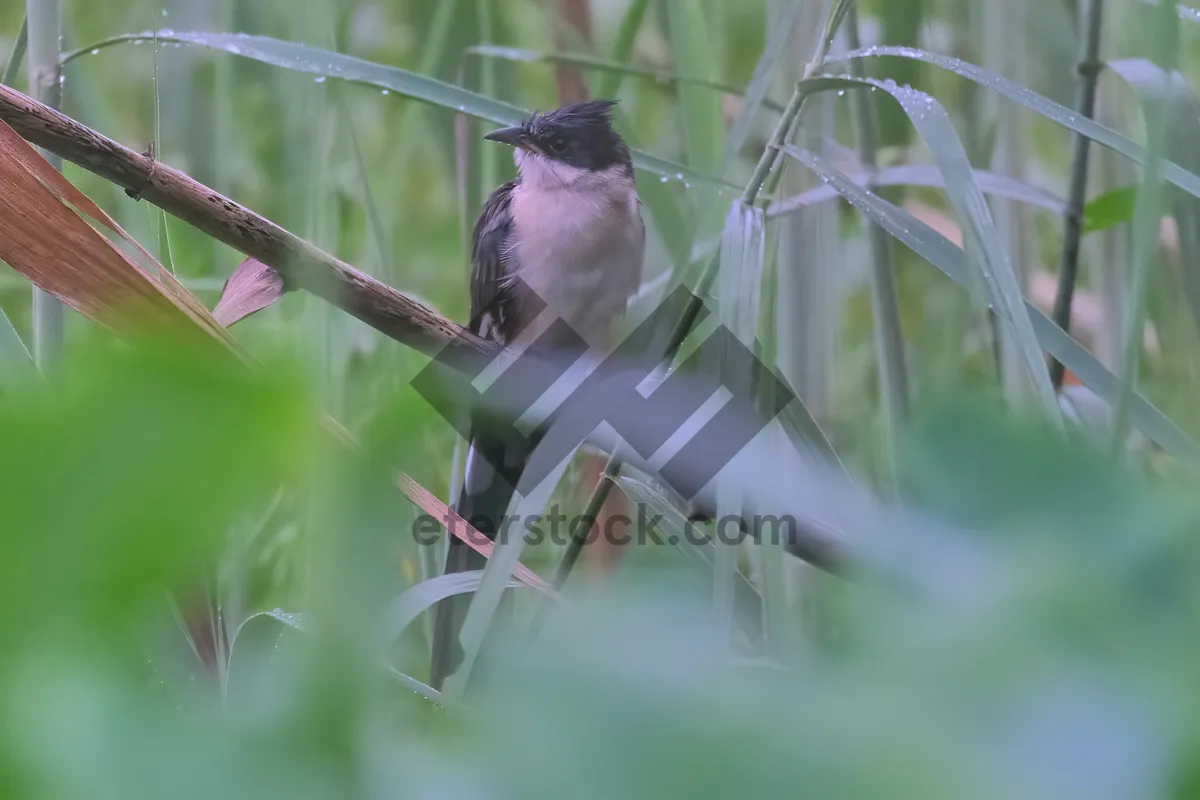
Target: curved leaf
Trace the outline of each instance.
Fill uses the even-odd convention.
[[[1137,193],[1137,186],[1125,186],[1110,190],[1096,197],[1087,203],[1084,210],[1083,234],[1097,231],[1106,230],[1119,224],[1127,223],[1132,220]]]
[[[791,145],[786,152],[830,183],[851,204],[957,283],[965,287],[970,286],[970,276],[964,252],[943,236],[907,212],[860,187],[818,155]],[[1084,348],[1031,303],[1024,301],[1040,345],[1072,372],[1101,399],[1112,407],[1116,404],[1122,391],[1122,382]],[[1132,414],[1135,425],[1150,439],[1167,451],[1187,462],[1200,465],[1200,447],[1164,414],[1138,393],[1132,399]]]
[[[434,703],[442,705],[442,697],[441,693],[426,684],[411,677],[401,672],[390,665],[385,665],[385,670],[395,679],[413,692]]]
[[[63,64],[105,48],[126,43],[159,41],[200,46],[252,59],[267,64],[324,78],[328,77],[373,86],[433,105],[504,125],[516,125],[529,116],[529,112],[515,105],[490,98],[437,79],[406,70],[298,43],[257,35],[162,30],[117,36],[62,55]],[[739,188],[722,180],[702,175],[681,165],[634,149],[634,165],[670,180],[692,181],[734,189]]]
[[[309,632],[311,624],[307,614],[286,612],[281,609],[277,608],[273,610],[254,613],[240,623],[229,640],[227,660],[228,664],[224,671],[225,681],[233,674],[234,656],[237,652],[236,645],[241,638],[244,630],[253,622],[257,620],[272,620],[281,624],[285,629],[280,631],[280,636],[288,628],[301,632]]]
[[[898,57],[921,61],[953,72],[1001,95],[1068,129],[1087,137],[1141,165],[1147,163],[1148,156],[1146,149],[1120,133],[1083,116],[1068,108],[1001,76],[963,60],[910,47],[874,46],[839,55],[830,62],[843,62],[859,58],[882,57]],[[1193,196],[1200,197],[1200,176],[1171,161],[1163,161],[1162,177]]]
[[[986,195],[1005,198],[1028,204],[1061,215],[1067,206],[1062,198],[1037,186],[1002,175],[982,170],[974,170],[974,177],[979,189]],[[857,184],[864,186],[870,183],[876,186],[915,186],[937,188],[945,188],[945,181],[939,169],[935,165],[901,165],[885,168],[874,175],[864,171],[848,176]],[[839,193],[828,184],[820,184],[800,194],[778,201],[767,208],[767,216],[780,216],[839,197]]]
[[[1041,350],[1037,343],[1016,276],[988,206],[974,179],[974,172],[961,142],[945,110],[931,95],[892,82],[866,78],[819,76],[801,82],[800,87],[807,92],[854,89],[881,89],[897,100],[932,153],[945,180],[946,191],[963,227],[966,250],[972,263],[978,267],[989,305],[1012,330],[1025,362],[1029,379],[1050,420],[1060,420],[1060,412]]]
[[[411,587],[392,602],[386,614],[385,635],[388,640],[395,639],[422,613],[442,600],[454,596],[475,592],[481,583],[483,573],[482,569],[464,572],[445,574],[423,581]],[[525,585],[515,580],[509,580],[509,589]]]

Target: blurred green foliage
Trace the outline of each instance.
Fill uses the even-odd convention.
[[[582,581],[537,637],[514,636],[461,708],[440,709],[422,688],[428,646],[422,619],[393,641],[384,635],[388,604],[431,571],[409,532],[418,512],[393,486],[401,469],[443,497],[454,476],[454,433],[406,385],[426,359],[301,293],[238,325],[236,335],[266,366],[217,363],[158,336],[121,344],[72,314],[66,363],[51,379],[0,368],[0,709],[0,779],[5,797],[716,797],[734,794],[920,798],[1193,798],[1200,789],[1195,632],[1200,604],[1194,476],[1157,454],[1145,464],[1120,464],[1101,448],[1106,429],[1060,432],[1004,403],[988,316],[926,262],[897,247],[899,300],[916,410],[890,463],[882,431],[864,229],[844,203],[839,222],[780,258],[777,242],[801,217],[769,218],[766,274],[823,269],[835,352],[828,376],[797,389],[821,411],[819,421],[854,474],[896,498],[888,524],[839,533],[867,548],[875,572],[844,582],[786,562],[788,644],[769,659],[712,622],[712,584],[669,547],[639,548],[608,583]],[[453,111],[200,48],[126,44],[77,59],[66,70],[64,111],[124,143],[157,156],[454,318],[466,317],[467,231],[483,197],[489,158],[499,180],[512,174],[510,159],[478,141],[486,123],[471,121],[460,160]],[[257,33],[431,74],[530,109],[556,106],[554,65],[465,56],[478,43],[550,51],[555,4],[545,0],[64,0],[65,50],[151,29]],[[995,13],[1020,14],[1022,74],[1006,76],[1057,102],[1071,103],[1078,20],[1074,4],[1005,0],[862,1],[863,44],[909,44],[983,64]],[[774,2],[654,1],[629,51],[633,66],[745,86],[756,70]],[[870,74],[928,91],[948,110],[976,170],[992,167],[999,114],[1019,114],[1023,158],[1011,176],[1062,195],[1070,139],[1060,127],[916,61],[872,61]],[[1180,259],[1167,226],[1149,276],[1149,339],[1140,388],[1188,432],[1200,431],[1195,321],[1182,290],[1196,266]],[[711,173],[738,98],[628,75],[617,82],[622,129],[645,151]],[[211,305],[240,256],[70,164],[66,174],[149,248],[166,253],[184,281]],[[703,216],[731,199],[711,189],[638,175],[653,217],[646,278],[694,276],[684,254],[717,242]],[[1104,342],[1122,327],[1127,275],[1104,271],[1129,217],[1115,213],[1085,239],[1083,282],[1101,313],[1098,328],[1077,333],[1111,366]],[[1105,57],[1154,57],[1140,4],[1110,0]],[[881,93],[882,165],[932,163],[897,106]],[[828,116],[805,112],[825,155],[852,172],[850,103],[828,95]],[[1039,210],[1021,228],[1030,245],[1023,275],[1053,279],[1062,220]],[[958,228],[941,188],[901,188],[887,194],[953,238]],[[612,55],[629,2],[591,0],[595,56]],[[766,353],[802,300],[761,285]],[[764,111],[723,179],[744,184],[776,119]],[[0,306],[27,338],[29,286],[7,270],[0,277]],[[1142,141],[1137,99],[1108,91],[1102,121]],[[778,71],[794,78],[812,55],[813,31],[797,30]],[[1180,27],[1180,71],[1195,85],[1200,25]],[[1127,198],[1138,177],[1113,178],[1098,166],[1090,198]],[[21,3],[0,6],[0,53],[6,55],[21,22]],[[357,433],[358,448],[336,443],[321,422],[328,411]],[[760,586],[762,548],[738,552],[749,585]],[[529,549],[524,560],[544,572],[559,553],[550,546]],[[223,633],[213,653],[203,638],[214,623]]]
[[[382,663],[405,663],[425,645],[406,636],[397,647],[379,637],[382,611],[406,584],[397,565],[402,497],[391,487],[394,469],[411,466],[427,413],[393,397],[364,430],[364,447],[351,451],[325,437],[307,385],[285,360],[255,371],[141,341],[131,348],[78,352],[59,391],[24,384],[1,403],[3,635],[1,777],[8,797],[319,797],[452,796],[545,797],[778,796],[802,791],[836,797],[1187,797],[1197,734],[1192,686],[1200,655],[1192,635],[1200,612],[1195,531],[1200,515],[1193,492],[1136,477],[1083,442],[1062,442],[1047,428],[964,397],[930,412],[907,433],[902,462],[911,504],[953,525],[931,540],[918,524],[858,533],[907,543],[902,581],[824,584],[827,626],[808,630],[799,647],[770,662],[733,654],[707,612],[707,589],[668,564],[628,571],[619,583],[578,591],[535,640],[516,639],[498,656],[468,708],[440,710],[395,681]],[[270,504],[277,487],[321,497],[322,514],[309,532],[312,563],[303,625],[261,617],[240,630],[222,680],[187,650],[183,633],[166,613],[166,597],[197,580]]]

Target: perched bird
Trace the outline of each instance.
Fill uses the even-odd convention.
[[[605,349],[616,325],[641,280],[645,231],[629,148],[611,124],[613,101],[593,99],[529,117],[523,124],[492,131],[484,139],[513,147],[518,178],[497,188],[486,202],[473,231],[470,331],[506,347],[514,345],[523,332],[535,331],[534,318],[546,312],[560,319],[590,347]],[[455,511],[494,539],[531,449],[529,442],[512,440],[473,425],[464,481]],[[436,614],[430,684],[437,689],[456,668],[461,655],[458,638],[466,605],[464,597],[442,600]],[[445,573],[482,569],[484,559],[458,539],[450,537]]]

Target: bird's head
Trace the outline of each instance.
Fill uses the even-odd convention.
[[[515,160],[524,175],[555,183],[571,183],[589,174],[617,172],[631,176],[632,166],[629,148],[612,124],[611,109],[617,102],[609,100],[592,100],[565,106],[550,112],[534,114],[521,124],[493,131],[485,136],[487,140],[510,145],[515,148]]]

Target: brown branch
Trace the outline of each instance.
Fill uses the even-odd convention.
[[[261,216],[148,155],[137,153],[10,87],[0,84],[0,118],[28,141],[124,188],[130,196],[148,201],[211,236],[279,271],[288,290],[302,288],[333,304],[387,336],[416,349],[431,353],[448,344],[488,352],[489,345],[447,318],[330,255]]]

